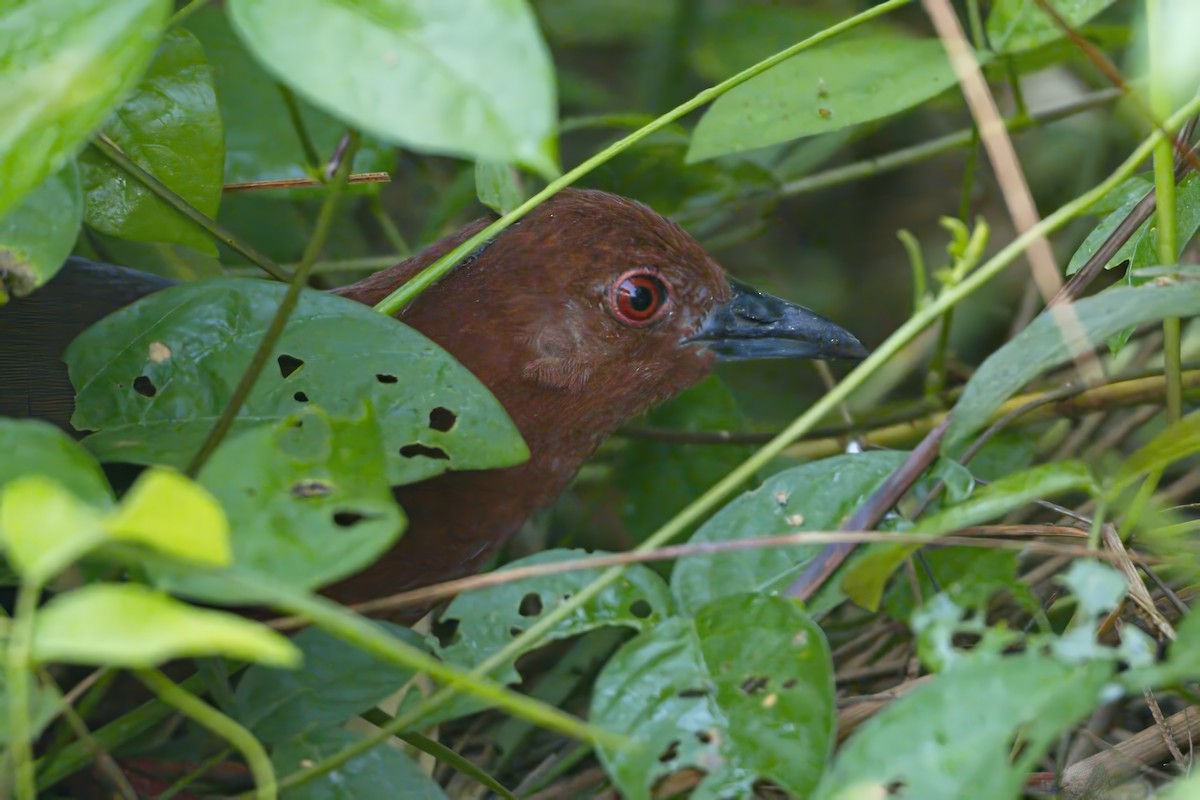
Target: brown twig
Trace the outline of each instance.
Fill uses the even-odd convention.
[[[262,190],[320,187],[325,184],[313,178],[300,178],[268,180],[228,183],[223,186],[223,191],[227,193]],[[390,183],[391,178],[389,173],[385,172],[353,173],[347,180],[348,184]]]

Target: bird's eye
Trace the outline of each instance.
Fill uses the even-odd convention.
[[[632,272],[624,274],[612,287],[611,304],[614,312],[621,321],[631,325],[643,325],[652,321],[666,304],[668,297],[667,289],[663,282],[654,274],[642,272]]]

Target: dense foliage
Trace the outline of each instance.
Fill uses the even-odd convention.
[[[1199,726],[1200,618],[1187,611],[1197,573],[1200,334],[1195,235],[1200,228],[1200,163],[1191,151],[1200,80],[1200,11],[1191,0],[827,0],[0,0],[0,301],[16,304],[50,280],[71,253],[140,269],[181,282],[94,325],[66,351],[82,442],[39,420],[0,418],[0,542],[5,562],[0,795],[70,797],[95,784],[121,796],[391,797],[1008,798],[1052,790],[1072,799],[1130,781],[1170,798],[1200,797],[1200,782],[1185,776]],[[856,330],[874,352],[839,378],[783,363],[732,366],[633,424],[604,446],[556,507],[533,519],[496,565],[496,579],[462,592],[416,630],[367,618],[316,593],[373,562],[401,537],[407,519],[390,490],[446,471],[517,465],[529,452],[503,407],[452,355],[388,315],[565,185],[598,187],[638,199],[678,221],[731,270]],[[320,291],[397,262],[492,209],[494,222],[372,309]],[[813,584],[809,571],[829,542],[864,543],[838,570]],[[134,478],[110,481],[109,462],[145,466]],[[1072,304],[1047,303],[1064,282]],[[438,458],[403,457],[417,443]]]

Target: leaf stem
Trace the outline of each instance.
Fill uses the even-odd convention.
[[[718,84],[700,92],[696,96],[614,143],[549,183],[545,188],[514,209],[466,240],[377,303],[375,309],[393,315],[486,242],[511,225],[553,195],[640,141],[694,110],[716,99],[730,90],[797,54],[852,28],[908,4],[912,0],[888,0],[828,28],[758,63]]]
[[[243,241],[181,197],[123,152],[119,146],[104,134],[98,133],[90,144],[104,156],[133,177],[180,214],[194,223],[215,239],[223,243],[278,280],[287,281],[291,277],[279,265]]]
[[[251,732],[232,718],[227,716],[172,681],[160,672],[153,669],[140,669],[135,671],[136,677],[164,703],[172,707],[232,745],[245,759],[256,785],[254,796],[259,800],[274,800],[278,795],[276,777],[269,757],[263,746]]]
[[[285,294],[258,346],[219,418],[186,470],[186,474],[194,478],[227,434],[258,379],[267,361],[283,333],[289,318],[299,301],[301,292],[307,285],[311,270],[330,235],[339,200],[351,169],[351,163],[359,142],[358,133],[353,133],[351,143],[335,174],[300,262],[290,280]]]
[[[290,121],[300,143],[310,173],[323,181],[324,177],[321,173],[322,160],[303,120],[299,104],[292,90],[280,81],[275,83],[282,96],[287,109]]]
[[[945,312],[986,284],[1014,262],[1035,239],[1057,230],[1085,211],[1132,174],[1135,168],[1147,158],[1163,134],[1156,130],[1106,179],[1092,189],[1066,204],[1017,237],[957,285],[948,288],[933,301],[913,315],[838,384],[790,424],[777,436],[681,511],[635,548],[636,552],[656,549],[704,518],[794,442],[831,413],[905,346]],[[609,569],[567,601],[556,607],[473,670],[472,675],[485,675],[532,646],[563,620],[625,574],[623,566]],[[453,698],[455,691],[448,688],[439,691],[413,709],[397,718],[398,729],[409,727]],[[1168,128],[1176,127],[1189,116],[1200,111],[1200,95],[1188,102],[1168,123]]]
[[[210,0],[191,0],[189,3],[175,12],[169,21],[168,27],[179,25],[194,13],[204,7]]]
[[[6,658],[6,670],[9,713],[8,726],[10,758],[13,766],[15,795],[20,800],[37,800],[32,750],[32,723],[30,717],[30,657],[33,622],[40,593],[40,584],[23,582],[18,591],[13,622],[10,629]]]

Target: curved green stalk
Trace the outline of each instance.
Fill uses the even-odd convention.
[[[10,759],[13,767],[15,796],[21,800],[36,800],[36,793],[32,752],[32,723],[30,717],[30,656],[33,621],[40,592],[39,584],[23,584],[18,591],[14,618],[10,631],[6,657],[6,670],[9,713],[8,725]]]
[[[378,302],[374,309],[387,314],[394,314],[447,273],[470,254],[550,197],[638,142],[694,110],[714,100],[739,85],[799,53],[855,27],[907,4],[912,0],[889,0],[826,29],[756,64],[728,79],[701,92],[691,99],[599,152],[548,184],[544,189],[455,248]]]

